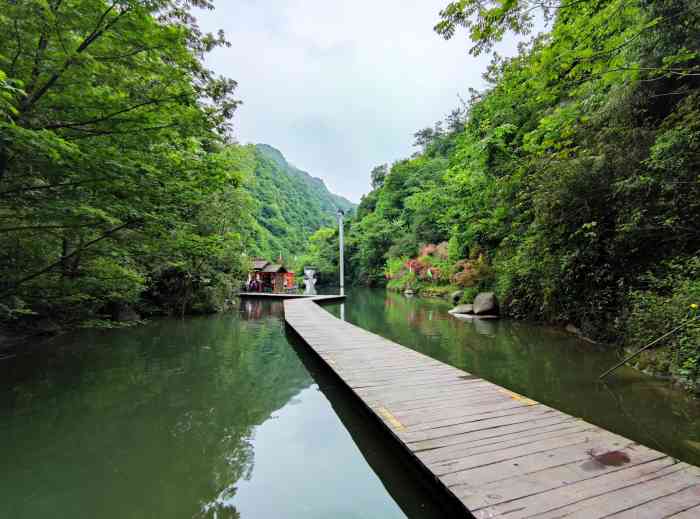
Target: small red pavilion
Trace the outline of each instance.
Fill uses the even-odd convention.
[[[288,292],[294,289],[294,272],[288,271],[282,263],[281,257],[276,264],[266,260],[257,258],[252,261],[252,268],[248,276],[248,280],[246,284],[246,290],[252,292],[264,292],[281,293]]]

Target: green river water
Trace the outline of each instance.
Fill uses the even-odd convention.
[[[280,302],[246,301],[234,312],[207,317],[156,320],[143,326],[119,330],[87,331],[65,335],[0,360],[0,518],[298,518],[342,518],[447,517],[445,497],[421,477],[365,411],[284,326]],[[351,290],[341,312],[348,321],[542,402],[690,462],[700,465],[700,403],[660,381],[623,367],[606,385],[596,382],[597,375],[616,361],[616,356],[558,330],[509,321],[462,321],[448,316],[445,302],[407,298],[379,290]],[[326,309],[341,316],[340,304]]]

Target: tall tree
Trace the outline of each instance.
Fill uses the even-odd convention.
[[[244,166],[224,146],[230,118],[239,102],[232,97],[236,82],[215,75],[203,65],[204,54],[227,43],[222,34],[202,34],[191,11],[194,7],[213,8],[207,0],[1,0],[0,5],[0,69],[0,109],[4,109],[0,124],[0,297],[6,315],[23,308],[40,313],[52,309],[98,308],[123,300],[133,300],[163,264],[180,254],[173,250],[167,259],[158,245],[173,242],[173,236],[205,236],[211,232],[198,227],[197,218],[215,193],[237,188]],[[232,229],[231,225],[216,229],[222,240]]]

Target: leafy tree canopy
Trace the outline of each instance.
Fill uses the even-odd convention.
[[[233,202],[248,167],[241,154],[225,144],[229,120],[239,102],[233,96],[236,82],[216,76],[203,65],[203,55],[218,46],[227,44],[222,34],[203,34],[197,26],[191,9],[213,7],[207,1],[3,0],[0,11],[0,110],[0,229],[2,277],[0,295],[5,319],[21,312],[42,314],[54,310],[80,320],[92,313],[85,308],[102,309],[132,301],[158,277],[169,271],[181,286],[170,288],[190,307],[197,280],[209,268],[226,273],[241,267],[223,260],[240,240],[236,217],[241,208]]]

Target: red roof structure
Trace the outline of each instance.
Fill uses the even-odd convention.
[[[294,273],[289,271],[280,263],[273,263],[265,259],[255,258],[252,262],[252,269],[249,273],[246,289],[248,291],[271,292],[280,293],[292,291],[294,287]]]

